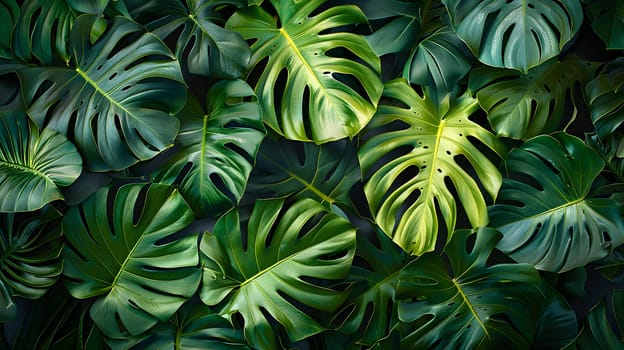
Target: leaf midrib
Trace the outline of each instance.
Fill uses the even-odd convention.
[[[452,278],[451,280],[453,284],[456,288],[461,297],[463,298],[464,302],[469,309],[474,318],[484,332],[486,337],[490,339],[490,335],[487,328],[484,323],[479,316],[472,304],[463,290],[460,283],[458,283],[456,279]]]
[[[22,172],[29,173],[41,178],[42,178],[47,182],[53,184],[55,184],[53,180],[48,176],[44,173],[36,169],[25,166],[20,164],[8,162],[3,160],[0,160],[0,166],[4,166],[10,168],[16,169]],[[56,187],[56,185],[53,186]]]
[[[292,38],[285,29],[284,27],[278,29],[280,33],[285,39],[287,44],[304,66],[309,76],[313,77],[314,81],[324,95],[327,95],[325,88],[318,76],[316,74],[314,70],[302,54],[297,45]]]

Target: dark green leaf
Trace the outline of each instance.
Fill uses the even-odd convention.
[[[0,58],[12,58],[16,56],[12,46],[13,36],[14,29],[18,20],[20,9],[15,0],[0,0],[0,23],[3,23],[3,29],[0,33]],[[10,31],[6,29],[10,27]]]
[[[222,81],[212,86],[206,96],[206,111],[193,99],[189,99],[189,105],[178,115],[181,120],[180,132],[176,140],[181,148],[168,162],[158,168],[155,175],[156,180],[170,184],[179,182],[180,192],[189,203],[198,216],[203,217],[211,216],[216,217],[237,204],[245,189],[260,144],[265,135],[259,107],[252,90],[243,80]]]
[[[594,124],[599,137],[604,138],[618,130],[624,121],[624,56],[611,62],[605,66],[598,76],[587,84],[585,90],[589,100],[591,115]],[[617,154],[618,157],[624,157],[624,149],[620,141]]]
[[[586,8],[591,19],[593,29],[606,44],[608,49],[624,49],[624,35],[621,34],[624,32],[624,2],[617,0],[583,0],[586,4]]]
[[[558,133],[551,136],[541,135],[527,141],[520,147],[511,152],[505,164],[509,176],[504,180],[498,199],[498,203],[490,208],[491,225],[502,231],[504,237],[497,247],[517,261],[532,264],[542,270],[563,272],[606,256],[613,247],[624,243],[624,222],[622,218],[620,205],[611,198],[592,198],[589,193],[593,181],[603,169],[604,163],[596,153],[578,138],[562,133]]]
[[[343,218],[328,212],[321,204],[311,199],[304,199],[286,207],[283,200],[257,201],[249,220],[240,220],[238,211],[231,211],[219,220],[214,229],[214,234],[204,234],[200,248],[205,257],[202,289],[200,295],[203,302],[209,305],[221,304],[220,313],[231,319],[234,314],[240,314],[243,320],[245,338],[253,348],[276,349],[276,333],[279,328],[274,322],[284,327],[291,341],[298,341],[323,331],[324,327],[306,311],[317,310],[329,313],[335,311],[345,299],[347,293],[327,287],[326,283],[345,278],[351,265],[355,248],[355,229]]]
[[[63,218],[63,231],[68,242],[64,254],[64,272],[67,287],[73,296],[80,299],[98,297],[91,309],[91,316],[103,333],[110,337],[119,337],[127,334],[138,335],[160,321],[166,321],[197,289],[201,275],[199,263],[196,234],[178,236],[174,235],[193,221],[193,214],[179,193],[170,186],[156,185],[127,184],[116,190],[110,187],[102,188],[78,207],[72,207]]]
[[[620,311],[624,309],[624,290],[620,289],[615,289],[613,293],[604,299],[590,310],[584,323],[584,327],[575,344],[578,349],[624,349],[624,314]]]
[[[575,312],[566,301],[554,288],[546,286],[544,291],[546,296],[546,303],[539,318],[535,337],[532,342],[532,349],[562,349],[569,344],[573,343],[578,333],[578,326]]]
[[[111,0],[66,0],[68,5],[73,9],[79,12],[101,16]],[[119,1],[117,0],[113,0],[114,2]]]

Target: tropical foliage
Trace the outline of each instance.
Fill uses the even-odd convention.
[[[624,6],[620,0],[152,0],[0,0],[0,140],[0,348],[12,349],[570,349],[624,349]]]

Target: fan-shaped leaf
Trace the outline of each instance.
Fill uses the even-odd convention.
[[[608,49],[624,49],[624,35],[621,34],[624,32],[624,2],[617,0],[584,0],[586,7],[591,19],[593,29],[606,44]]]
[[[14,32],[13,43],[13,49],[18,58],[28,62],[32,61],[33,55],[42,65],[49,65],[55,63],[67,63],[70,59],[71,51],[67,43],[76,14],[70,9],[65,0],[27,0],[21,7],[20,15]]]
[[[578,138],[562,133],[551,136],[541,135],[527,141],[520,147],[511,152],[505,164],[509,176],[503,182],[497,204],[490,208],[491,225],[502,231],[504,237],[497,247],[517,261],[529,263],[542,270],[563,272],[606,256],[613,247],[624,243],[624,222],[619,204],[611,198],[592,198],[589,194],[592,183],[602,170],[604,163],[596,153]]]
[[[176,140],[181,148],[169,161],[157,170],[155,176],[157,180],[170,184],[179,181],[180,192],[199,216],[218,216],[235,205],[244,191],[260,144],[265,135],[259,107],[252,90],[243,80],[217,82],[211,87],[206,96],[206,111],[193,99],[189,99],[189,104],[179,115],[181,122],[180,132]]]
[[[565,117],[573,114],[565,107],[573,105],[575,96],[574,92],[577,85],[584,86],[591,78],[595,65],[583,60],[571,58],[561,61],[550,61],[532,69],[526,74],[511,70],[499,69],[488,67],[478,68],[472,71],[470,79],[470,89],[475,92],[480,105],[488,114],[488,119],[499,136],[521,139],[527,139],[539,134],[551,132],[560,128],[560,124]]]
[[[496,0],[442,0],[449,12],[453,26],[457,34],[483,63],[495,67],[516,69],[525,72],[549,59],[558,55],[563,47],[578,31],[583,21],[583,12],[579,0],[510,0],[506,1]]]
[[[304,143],[280,140],[275,141],[267,138],[260,149],[258,156],[258,162],[250,179],[248,191],[264,198],[284,198],[290,196],[298,198],[312,198],[330,206],[336,204],[346,209],[352,205],[349,198],[349,192],[360,176],[356,150],[352,143],[339,141],[318,146],[311,143]]]
[[[532,338],[544,299],[539,288],[541,281],[536,270],[527,264],[498,264],[488,267],[486,263],[500,237],[500,233],[492,229],[486,228],[473,232],[466,230],[455,232],[444,251],[450,263],[451,271],[447,270],[445,262],[441,256],[431,253],[421,256],[402,270],[399,279],[397,298],[408,300],[398,303],[399,319],[405,323],[402,327],[402,348],[427,349],[432,347],[449,349],[500,348],[520,349],[527,348]]]
[[[364,189],[372,212],[378,225],[401,247],[412,254],[418,255],[434,249],[438,233],[438,215],[444,219],[449,232],[454,231],[457,214],[457,202],[467,209],[466,214],[474,227],[486,225],[488,220],[485,201],[477,179],[491,197],[495,198],[501,182],[501,175],[490,159],[471,141],[475,139],[501,156],[505,151],[501,143],[488,131],[469,119],[470,115],[478,109],[477,101],[467,94],[452,102],[448,110],[439,110],[430,98],[419,96],[403,79],[388,82],[384,94],[390,101],[380,106],[375,117],[366,130],[364,135],[375,134],[360,147],[359,156],[365,181]],[[456,189],[456,199],[452,189]]]
[[[245,337],[252,347],[266,349],[276,348],[273,320],[284,327],[291,341],[297,341],[325,330],[316,319],[305,311],[317,310],[331,312],[338,308],[346,296],[346,292],[338,291],[324,286],[328,283],[345,277],[351,265],[355,248],[355,229],[343,218],[328,212],[321,204],[311,199],[304,199],[286,207],[283,200],[257,201],[249,220],[239,222],[239,212],[231,211],[218,221],[212,234],[204,235],[200,248],[205,257],[203,283],[200,295],[204,303],[212,306],[222,302],[221,313],[231,318],[234,313],[239,313],[243,319]]]
[[[41,131],[32,123],[21,110],[5,110],[0,113],[0,212],[32,211],[43,207],[46,203],[63,198],[60,187],[69,185],[77,179],[82,170],[82,160],[74,145],[64,136],[49,129]]]
[[[98,17],[90,15],[82,15],[75,21],[70,40],[73,67],[31,67],[18,71],[29,107],[28,112],[39,127],[45,126],[66,134],[72,135],[89,168],[98,171],[124,168],[140,160],[149,159],[172,144],[178,129],[178,120],[169,114],[183,108],[186,92],[178,63],[162,41],[135,23],[123,17],[116,17],[94,44],[90,43],[90,32]]]
[[[228,21],[226,27],[236,30],[247,40],[254,40],[250,65],[259,76],[255,89],[263,108],[263,120],[279,133],[290,139],[321,143],[356,135],[368,122],[373,115],[382,90],[382,84],[379,77],[380,61],[363,37],[348,32],[322,33],[343,26],[366,22],[366,18],[356,6],[339,6],[331,7],[314,16],[310,16],[325,0],[314,0],[302,2],[292,0],[272,1],[279,18],[274,18],[260,7],[254,6],[238,10]],[[341,50],[356,55],[357,59],[344,58]]]
[[[160,321],[165,321],[196,291],[201,277],[197,245],[197,235],[174,236],[193,221],[193,214],[181,196],[173,187],[156,184],[152,185],[128,184],[116,190],[110,187],[100,189],[79,206],[70,208],[63,220],[63,231],[68,243],[64,251],[64,274],[67,278],[66,285],[74,298],[98,297],[91,309],[91,317],[108,337],[119,337],[125,334],[138,335]]]
[[[250,48],[238,33],[225,29],[221,25],[225,23],[224,16],[219,12],[226,6],[246,6],[248,1],[236,0],[215,1],[211,0],[162,0],[152,1],[135,0],[126,1],[134,18],[143,23],[153,32],[164,40],[177,30],[181,30],[176,39],[176,55],[181,58],[186,54],[186,64],[189,72],[212,77],[231,78],[238,78],[244,74],[251,55]]]

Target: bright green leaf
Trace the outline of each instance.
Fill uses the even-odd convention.
[[[505,165],[507,173],[496,204],[490,207],[491,224],[505,235],[497,247],[517,261],[532,264],[541,270],[563,272],[606,256],[612,248],[624,243],[624,221],[620,212],[622,207],[614,200],[609,198],[593,198],[589,192],[594,181],[603,168],[604,163],[596,153],[578,138],[562,133],[551,135],[541,135],[529,140],[510,153]]]
[[[39,127],[47,127],[68,135],[73,135],[73,139],[83,155],[88,169],[97,171],[120,170],[141,160],[150,159],[164,149],[171,146],[178,130],[178,120],[170,115],[183,107],[186,97],[186,91],[178,63],[162,41],[135,23],[123,17],[115,17],[95,44],[90,43],[91,30],[98,17],[83,14],[75,22],[69,43],[72,54],[71,67],[29,67],[18,71],[29,109],[28,113]]]
[[[327,211],[320,203],[308,198],[286,207],[283,200],[257,201],[248,220],[240,220],[238,211],[231,211],[220,219],[214,227],[214,234],[205,234],[200,245],[204,258],[203,284],[200,294],[202,301],[209,305],[221,304],[220,313],[231,319],[236,312],[242,316],[245,337],[252,347],[263,349],[276,349],[276,328],[267,317],[264,312],[286,329],[290,341],[298,341],[323,331],[324,327],[306,310],[317,310],[328,313],[335,311],[345,299],[347,293],[327,287],[326,283],[345,278],[350,268],[355,248],[355,230],[348,221]]]
[[[377,223],[398,245],[411,254],[418,255],[434,249],[439,231],[438,217],[442,216],[449,232],[454,232],[458,204],[464,207],[470,223],[475,227],[486,225],[488,221],[487,210],[484,195],[480,189],[480,184],[491,197],[495,198],[502,180],[500,173],[492,162],[469,138],[475,139],[501,156],[505,153],[503,145],[488,131],[468,118],[478,109],[477,100],[466,94],[452,101],[448,110],[440,110],[428,96],[420,97],[403,79],[388,82],[384,94],[388,101],[380,106],[377,113],[365,131],[366,142],[360,147],[359,156],[365,183],[364,188],[369,205]],[[453,195],[448,179],[458,195]],[[466,160],[472,167],[461,165]]]
[[[180,192],[200,217],[218,216],[237,204],[245,189],[249,175],[252,169],[256,153],[265,135],[259,107],[252,90],[243,80],[217,82],[211,87],[206,96],[206,111],[193,99],[189,99],[189,105],[178,115],[181,120],[180,132],[176,140],[181,148],[168,162],[160,166],[155,175],[156,180],[170,184],[179,181]]]
[[[464,0],[442,0],[449,12],[453,27],[457,34],[483,63],[495,67],[516,69],[525,72],[534,67],[559,54],[566,43],[570,41],[579,29],[583,21],[583,12],[579,0]]]
[[[118,189],[107,187],[100,189],[79,206],[70,208],[63,220],[63,232],[68,242],[64,251],[64,272],[67,287],[73,297],[80,299],[98,297],[91,309],[91,316],[103,333],[110,337],[119,337],[126,334],[138,335],[160,321],[166,321],[197,289],[201,276],[197,245],[197,234],[178,236],[174,235],[193,221],[193,214],[181,196],[173,187],[156,184],[151,185],[127,184]]]
[[[255,88],[263,109],[263,120],[272,128],[289,139],[322,143],[356,135],[369,121],[374,113],[383,88],[380,78],[380,66],[379,59],[362,36],[346,32],[320,33],[343,26],[366,22],[366,18],[356,6],[339,6],[331,7],[313,16],[309,15],[325,1],[321,0],[302,1],[287,0],[282,2],[273,1],[281,23],[262,8],[254,6],[238,10],[228,21],[226,27],[236,30],[247,40],[256,41],[251,45],[252,53],[250,67],[259,75]],[[344,49],[356,56],[357,60],[345,58],[343,54]]]

